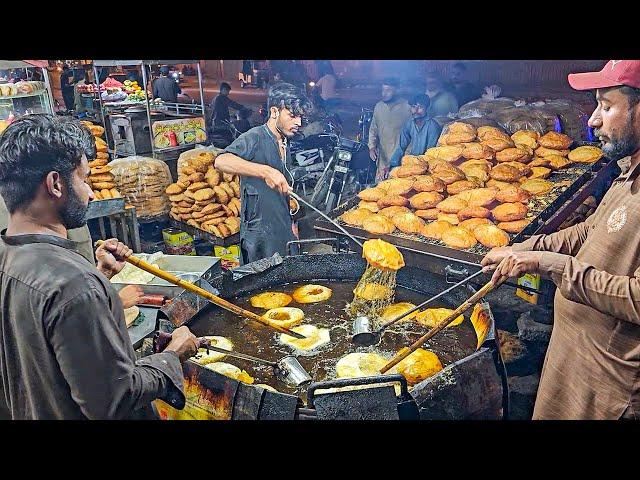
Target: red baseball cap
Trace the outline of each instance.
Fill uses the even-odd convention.
[[[636,88],[640,88],[640,60],[611,60],[598,72],[591,72],[571,74],[568,75],[568,80],[571,87],[577,90],[586,90],[622,86],[624,85]]]

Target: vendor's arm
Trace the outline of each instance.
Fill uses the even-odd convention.
[[[521,243],[517,243],[510,247],[513,251],[545,251],[573,255],[577,254],[587,237],[595,217],[592,215],[583,222],[551,234],[543,235],[535,235]]]
[[[224,152],[216,157],[214,167],[225,173],[235,174],[246,177],[255,177],[263,179],[269,187],[283,194],[288,194],[289,190],[288,182],[282,173],[276,169],[267,165],[260,163],[254,161],[257,145],[257,141],[255,137],[247,134],[243,134],[227,147]]]
[[[97,279],[89,278],[79,294],[62,304],[56,304],[43,320],[49,342],[68,385],[72,397],[88,419],[119,419],[129,417],[135,411],[156,399],[161,399],[178,409],[185,407],[181,361],[197,352],[197,339],[189,332],[175,330],[170,343],[164,352],[148,356],[134,363],[131,357],[129,339],[123,337],[123,325],[119,325],[113,317],[108,295]]]
[[[482,265],[494,271],[500,264],[506,270],[508,269],[506,265],[507,257],[514,257],[516,253],[531,254],[538,254],[536,255],[528,255],[535,259],[534,263],[538,261],[540,254],[555,254],[573,255],[577,254],[587,237],[590,229],[595,217],[592,214],[586,221],[573,226],[548,235],[535,235],[523,242],[515,244],[511,246],[501,247],[492,249],[482,260]],[[518,260],[526,260],[527,267],[521,265],[521,268],[530,268],[528,257],[522,255],[517,257]],[[494,280],[498,279],[498,270],[494,275]]]
[[[409,120],[411,121],[406,122],[402,129],[400,133],[399,139],[398,146],[392,155],[390,162],[390,167],[396,167],[400,165],[401,159],[405,152],[411,141],[411,122],[414,120]]]
[[[495,282],[501,278],[518,277],[525,273],[538,273],[552,279],[563,297],[571,301],[589,306],[604,314],[634,323],[640,324],[640,267],[636,268],[633,276],[615,275],[605,271],[598,270],[591,264],[577,259],[573,256],[560,253],[545,251],[524,251],[516,252],[512,251],[505,256],[495,269],[492,279]],[[484,257],[482,264],[488,266]]]

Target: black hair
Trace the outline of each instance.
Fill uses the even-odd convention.
[[[24,116],[11,124],[0,136],[0,194],[4,199],[9,212],[14,213],[17,209],[30,203],[35,197],[39,186],[48,173],[54,171],[58,172],[69,186],[72,172],[80,165],[83,153],[89,161],[96,157],[95,141],[89,130],[75,119],[46,114],[33,114]]]
[[[382,81],[382,85],[388,85],[393,87],[396,88],[399,86],[399,82],[398,79],[391,77],[387,78],[386,78]]]
[[[410,102],[409,101],[409,105],[413,106],[416,105],[423,105],[427,109],[430,105],[430,98],[425,94],[418,94],[414,96],[413,96]]]
[[[466,71],[467,69],[466,65],[464,63],[460,62],[455,62],[452,66],[452,68],[457,68],[463,71]]]
[[[275,85],[269,89],[268,98],[268,109],[275,107],[279,110],[285,108],[290,111],[293,116],[307,117],[313,111],[313,105],[300,88],[291,84],[282,82]]]
[[[230,84],[226,82],[222,82],[220,85],[220,91],[221,93],[223,89],[231,90],[231,86]]]
[[[627,96],[630,107],[635,107],[640,101],[640,89],[624,85],[620,88],[620,92]]]
[[[443,77],[439,72],[435,71],[430,71],[425,74],[425,78],[432,78],[440,82],[444,82]]]

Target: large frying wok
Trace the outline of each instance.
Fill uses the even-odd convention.
[[[159,400],[155,403],[161,416],[167,418],[238,419],[401,419],[409,418],[432,419],[504,419],[508,410],[508,398],[506,376],[495,334],[495,329],[492,320],[491,330],[481,346],[453,363],[447,364],[442,371],[416,385],[409,392],[404,378],[399,375],[322,381],[310,384],[303,395],[294,395],[266,390],[258,386],[244,384],[192,362],[185,362],[184,369],[188,406],[186,411],[178,412]],[[287,256],[282,262],[259,273],[250,274],[234,280],[230,273],[211,279],[212,287],[218,290],[223,298],[233,299],[294,283],[309,283],[338,281],[356,282],[365,269],[366,263],[358,254],[330,254]],[[444,278],[419,269],[408,266],[398,271],[397,286],[417,292],[426,298],[447,288]],[[213,305],[185,322],[197,335],[215,334],[216,320],[223,312]],[[457,305],[469,296],[469,290],[462,288],[449,294],[448,304]],[[336,387],[350,386],[367,385],[372,387],[347,391],[335,391]],[[376,388],[376,384],[391,382],[400,386],[400,395],[396,395],[392,386]],[[477,288],[489,278],[479,277]]]

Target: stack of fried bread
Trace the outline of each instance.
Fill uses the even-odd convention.
[[[121,198],[122,196],[116,187],[109,163],[109,156],[106,142],[101,138],[105,131],[102,126],[96,125],[89,121],[79,122],[89,129],[94,138],[97,152],[96,158],[88,163],[91,170],[91,172],[87,182],[93,190],[94,196],[94,200],[104,200],[114,198]]]
[[[160,160],[137,156],[115,159],[110,164],[116,186],[128,203],[136,208],[136,216],[140,219],[152,219],[168,214],[170,205],[165,190],[171,181],[171,175],[168,166]]]
[[[170,216],[174,219],[215,235],[220,238],[225,238],[240,231],[240,176],[223,173],[213,167],[216,154],[212,151],[205,150],[193,155],[186,160],[179,163],[178,171],[179,175],[177,181],[169,185],[165,191],[171,203]]]
[[[597,147],[579,147],[570,152],[572,139],[564,134],[549,132],[542,136],[531,130],[520,130],[510,136],[498,128],[489,126],[477,127],[461,122],[453,122],[444,129],[437,146],[418,156],[407,155],[403,157],[400,166],[391,170],[389,177],[374,187],[363,190],[358,194],[360,201],[357,207],[341,215],[340,220],[374,234],[390,234],[396,232],[439,240],[451,248],[468,249],[479,243],[489,248],[507,245],[510,241],[509,234],[519,233],[530,223],[529,202],[533,197],[546,194],[554,188],[554,183],[547,179],[554,171],[565,168],[575,162],[593,163],[603,155]]]

